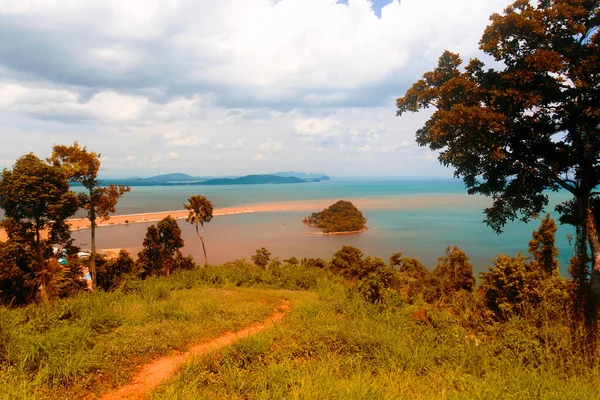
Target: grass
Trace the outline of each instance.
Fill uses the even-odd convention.
[[[459,399],[519,399],[528,398],[555,399],[598,398],[599,368],[583,365],[570,349],[569,335],[556,337],[553,343],[539,339],[544,329],[528,327],[526,321],[514,319],[505,324],[492,324],[475,333],[461,324],[456,313],[446,308],[432,307],[427,310],[427,321],[414,316],[423,304],[394,307],[367,304],[353,292],[338,284],[321,284],[316,297],[306,294],[292,295],[292,311],[278,326],[218,352],[195,359],[180,370],[178,374],[153,392],[151,399],[402,399],[406,398]]]
[[[0,308],[0,399],[60,398],[71,399],[86,397],[90,392],[98,394],[129,380],[135,367],[174,350],[185,350],[190,343],[219,336],[223,332],[237,329],[263,319],[272,312],[287,294],[283,292],[236,288],[213,288],[197,286],[187,289],[179,289],[181,276],[170,280],[150,279],[138,284],[130,293],[117,292],[88,294],[47,305],[34,305],[19,309]]]
[[[243,262],[174,274],[168,278],[126,281],[118,291],[81,296],[47,305],[34,305],[19,309],[0,308],[0,399],[93,398],[129,380],[135,367],[174,350],[185,350],[191,343],[211,338],[263,319],[285,298],[291,301],[291,311],[283,320],[266,330],[223,349],[192,360],[182,367],[175,376],[148,395],[153,399],[399,399],[410,398],[459,399],[559,399],[598,398],[600,371],[598,364],[590,367],[575,347],[568,327],[553,308],[536,310],[533,314],[500,323],[486,317],[475,294],[461,294],[444,303],[428,304],[418,297],[410,301],[399,291],[383,290],[383,303],[367,303],[357,287],[350,287],[324,270],[275,264],[265,270]]]

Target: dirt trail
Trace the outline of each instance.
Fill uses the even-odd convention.
[[[188,352],[178,353],[160,358],[144,366],[133,378],[131,382],[122,387],[107,393],[100,400],[134,399],[143,399],[146,393],[167,379],[185,362],[192,356],[205,354],[228,345],[240,339],[248,337],[258,333],[271,325],[275,322],[280,321],[289,310],[289,300],[284,300],[276,311],[260,323],[256,323],[236,332],[227,333],[209,342],[198,344],[190,348]]]

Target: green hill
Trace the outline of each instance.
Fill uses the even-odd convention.
[[[303,219],[303,222],[322,229],[324,233],[345,232],[354,232],[363,230],[366,226],[366,219],[360,211],[349,201],[341,200],[326,209]]]
[[[240,185],[263,184],[274,184],[297,183],[307,183],[303,180],[295,177],[281,177],[273,175],[249,175],[243,177],[230,179],[226,178],[212,179],[202,182],[201,185]]]

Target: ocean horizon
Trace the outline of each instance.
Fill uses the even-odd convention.
[[[467,194],[463,183],[456,179],[434,178],[365,178],[361,179],[338,179],[324,182],[295,184],[200,186],[179,185],[161,186],[136,186],[119,201],[116,215],[180,210],[191,195],[200,194],[206,196],[216,208],[251,206],[261,204],[271,205],[274,210],[216,217],[199,230],[206,244],[209,263],[216,264],[241,258],[249,258],[257,248],[266,247],[273,255],[284,259],[290,257],[330,257],[344,245],[356,246],[366,255],[380,257],[387,261],[393,253],[400,252],[407,256],[416,258],[432,270],[448,246],[458,246],[468,255],[476,273],[484,271],[498,254],[516,255],[520,252],[526,254],[532,231],[539,226],[540,220],[533,220],[528,223],[509,222],[500,236],[483,222],[483,209],[491,204],[491,199]],[[368,220],[369,231],[351,235],[315,235],[320,231],[302,223],[301,218],[342,199],[352,201],[363,213]],[[143,223],[102,227],[97,230],[97,248],[125,248],[135,254],[141,249],[146,229],[151,223]],[[575,234],[572,227],[558,225],[556,239],[559,255],[561,273],[566,276],[568,262],[573,253],[567,236]],[[180,225],[186,245],[182,250],[184,254],[192,255],[199,263],[203,262],[202,248],[193,226],[180,219]],[[567,192],[550,192],[548,210],[556,220],[555,205],[570,198]],[[89,246],[89,229],[73,232],[76,243],[84,248]],[[303,208],[303,203],[311,206],[320,205],[320,209]]]

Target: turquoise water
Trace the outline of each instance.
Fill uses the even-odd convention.
[[[515,255],[520,251],[526,253],[532,230],[538,227],[539,220],[526,224],[518,222],[509,223],[502,235],[496,235],[484,222],[483,208],[491,203],[489,199],[467,195],[462,182],[455,180],[438,180],[382,179],[378,180],[339,180],[328,182],[281,185],[135,187],[121,199],[117,213],[124,214],[181,209],[189,196],[199,194],[206,196],[218,208],[259,203],[276,203],[303,200],[323,200],[325,206],[329,205],[326,200],[346,199],[355,202],[368,219],[369,231],[356,235],[323,236],[314,234],[317,230],[301,223],[301,218],[310,211],[278,211],[216,217],[201,229],[207,248],[209,263],[217,263],[250,256],[258,248],[264,246],[278,257],[329,257],[343,245],[357,246],[366,254],[387,259],[396,251],[416,258],[432,269],[447,246],[457,245],[466,252],[477,271],[483,271],[495,256],[501,253]],[[98,232],[98,247],[103,248],[126,247],[135,252],[139,251],[148,223],[100,228]],[[556,240],[560,251],[561,272],[566,275],[566,265],[573,254],[566,235],[573,234],[573,228],[560,225]],[[198,261],[202,260],[201,246],[192,226],[180,220],[186,244],[184,253],[193,255]],[[551,206],[569,198],[567,193],[550,193]],[[74,233],[79,244],[85,247],[88,241],[89,230]]]

